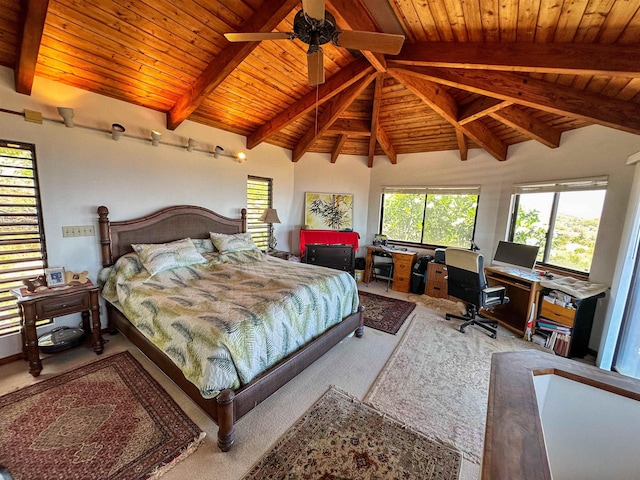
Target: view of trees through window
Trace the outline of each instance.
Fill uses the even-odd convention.
[[[538,262],[586,273],[590,271],[606,190],[597,190],[533,193],[516,195],[517,208],[513,230],[510,239],[515,242],[539,246]]]
[[[454,246],[468,248],[473,239],[479,194],[433,193],[383,193],[382,210],[381,233],[391,240],[440,246]]]

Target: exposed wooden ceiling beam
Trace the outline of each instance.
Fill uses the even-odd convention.
[[[42,36],[44,28],[46,16],[48,10],[49,0],[26,0],[21,2],[21,25],[19,28],[19,42],[15,68],[15,88],[18,93],[29,95],[31,94]]]
[[[456,134],[456,138],[458,143],[458,147],[460,152],[460,157],[462,161],[466,161],[468,158],[468,140],[465,134],[458,128],[455,129]]]
[[[392,164],[397,164],[397,153],[387,134],[382,128],[379,124],[378,126],[376,134],[377,141],[380,146],[387,156]],[[370,169],[373,165],[372,161],[369,165]]]
[[[332,150],[331,155],[331,163],[336,163],[336,161],[344,145],[348,138],[348,135],[344,134],[340,134],[337,138],[336,142]]]
[[[324,102],[332,98],[339,93],[368,74],[374,71],[373,67],[364,59],[360,59],[353,62],[319,86],[318,91],[312,90],[298,101],[287,108],[252,133],[247,138],[247,148],[251,149],[299,118],[303,116]]]
[[[436,83],[410,75],[402,69],[389,69],[388,73],[400,82],[457,129],[472,139],[494,157],[500,161],[506,160],[507,146],[478,120],[464,125],[458,123],[458,107],[453,97]]]
[[[327,134],[346,134],[350,136],[365,137],[371,136],[371,126],[368,121],[360,119],[355,119],[339,118],[330,125],[325,132]]]
[[[340,116],[343,111],[350,106],[352,102],[356,99],[375,77],[376,73],[370,73],[362,79],[345,90],[328,102],[318,120],[318,123],[307,130],[300,141],[294,148],[292,154],[292,161],[297,162],[308,150],[315,140],[324,134],[328,129]]]
[[[326,7],[335,18],[339,27],[345,29],[375,32],[380,32],[379,28],[369,14],[365,6],[358,0],[326,0]],[[379,73],[386,71],[386,61],[384,55],[377,53],[366,51],[362,51],[363,55]]]
[[[167,118],[167,128],[174,131],[200,104],[211,92],[216,89],[259,44],[259,42],[240,42],[238,43],[229,43],[205,69],[192,85],[177,101],[168,113]],[[270,32],[282,21],[291,10],[299,4],[299,0],[272,0],[263,3],[243,25],[239,32]]]
[[[377,141],[377,135],[379,115],[381,102],[382,90],[384,78],[383,79],[384,73],[379,73],[375,81],[371,118],[371,135],[369,140],[368,155],[368,164],[370,168],[372,167],[374,158]]]
[[[560,142],[561,132],[555,128],[525,113],[521,108],[515,106],[511,106],[489,114],[491,117],[507,125],[528,137],[536,140],[551,148],[557,148]]]
[[[460,108],[459,117],[458,122],[463,125],[469,123],[512,104],[513,103],[507,101],[485,96],[482,96],[471,103]]]
[[[538,80],[522,74],[481,70],[471,70],[408,66],[401,69],[407,74],[457,88],[511,101],[516,104],[523,105],[564,116],[575,118],[640,135],[640,105],[599,95],[558,84]]]
[[[640,44],[629,45],[594,43],[515,43],[433,42],[419,42],[405,45],[400,54],[392,59],[406,65],[526,72],[561,74],[640,77]]]

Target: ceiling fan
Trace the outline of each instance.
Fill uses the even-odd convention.
[[[401,35],[373,32],[348,30],[342,31],[337,28],[335,18],[325,10],[325,0],[302,0],[302,9],[295,15],[292,32],[225,33],[226,39],[231,42],[237,42],[271,40],[291,40],[298,39],[309,45],[307,56],[308,77],[310,85],[319,85],[325,81],[322,45],[331,42],[335,45],[350,49],[365,50],[378,53],[396,55],[401,50],[405,37]]]

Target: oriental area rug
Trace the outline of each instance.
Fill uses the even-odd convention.
[[[365,397],[364,402],[431,438],[452,446],[463,453],[465,459],[479,464],[482,457],[488,397],[491,357],[492,353],[541,348],[499,328],[497,339],[492,339],[482,330],[472,326],[462,333],[458,330],[460,322],[455,320],[448,321],[434,313],[421,313],[415,315],[394,352]]]
[[[415,308],[415,303],[365,292],[359,291],[360,304],[365,307],[364,316],[364,325],[391,334],[396,334],[404,322]]]
[[[292,427],[286,432],[273,449],[260,460],[244,478],[244,480],[285,479],[356,479],[360,480],[409,479],[432,480],[458,480],[461,462],[460,453],[444,445],[429,440],[422,435],[405,427],[334,388],[330,388],[312,408]]]
[[[148,374],[129,352],[123,352],[44,380],[0,397],[0,463],[6,467],[15,479],[118,479],[137,480],[157,477],[194,451],[205,436],[154,379]]]

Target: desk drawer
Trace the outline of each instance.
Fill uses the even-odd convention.
[[[35,304],[37,318],[41,319],[57,317],[72,313],[76,313],[82,311],[90,310],[89,294],[81,293],[63,296],[56,296],[49,299],[42,299]]]
[[[542,301],[542,305],[540,313],[540,316],[544,317],[570,327],[573,327],[574,323],[575,316],[576,310],[563,307],[546,301]]]

